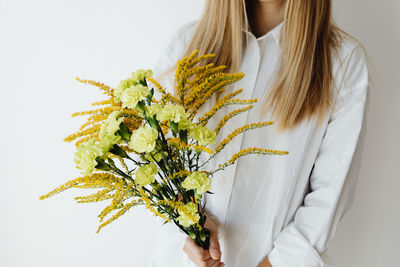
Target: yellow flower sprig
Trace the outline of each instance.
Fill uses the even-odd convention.
[[[221,73],[216,73],[209,76],[205,79],[204,78],[203,82],[198,85],[193,87],[186,99],[184,105],[187,107],[191,105],[196,100],[204,95],[214,87],[222,81],[229,80],[229,77],[227,77],[227,74]]]
[[[211,63],[204,66],[194,66],[199,62],[204,59],[208,59],[215,56],[217,54],[211,54],[199,56],[195,58],[198,53],[198,49],[194,50],[188,57],[185,57],[177,62],[177,68],[176,70],[174,84],[180,100],[181,104],[184,104],[184,98],[186,94],[190,88],[186,88],[187,83],[189,86],[188,80],[191,76],[195,74],[199,75],[204,72],[210,68],[215,64]]]
[[[223,169],[230,165],[234,164],[236,160],[243,156],[251,154],[262,155],[285,155],[289,153],[288,151],[275,150],[259,148],[257,147],[249,147],[251,148],[244,149],[239,151],[239,152],[234,154],[229,160],[222,164],[219,164],[219,169]]]
[[[88,175],[76,178],[65,183],[59,186],[53,190],[46,194],[41,196],[40,199],[45,199],[60,193],[68,189],[73,188],[83,188],[87,189],[104,188],[108,188],[115,189],[115,185],[127,185],[124,179],[118,177],[113,174],[104,172],[100,172],[98,173],[93,173],[91,177]]]
[[[242,89],[238,89],[233,92],[228,94],[218,101],[217,102],[213,107],[200,118],[199,117],[198,122],[201,124],[199,125],[205,126],[210,118],[217,113],[217,111],[221,109],[223,107],[231,103],[231,99],[242,92],[244,90]],[[242,103],[252,103],[249,101],[250,102],[245,102],[247,100],[242,100],[240,101],[245,101]],[[233,104],[241,104],[239,103],[233,102]]]
[[[165,103],[169,102],[175,104],[179,102],[179,100],[166,91],[166,90],[159,82],[154,79],[150,77],[149,77],[145,80],[152,82],[155,86],[157,90],[161,93],[161,100],[158,102]]]
[[[47,194],[40,197],[41,200],[62,192],[70,188],[78,188],[89,189],[104,188],[93,194],[86,196],[75,197],[78,203],[83,203],[103,201],[105,200],[112,199],[111,205],[107,206],[99,215],[100,221],[104,219],[107,214],[123,206],[123,201],[133,195],[134,191],[132,185],[127,184],[125,180],[110,173],[100,172],[102,173],[95,173],[91,176],[83,176],[69,181],[58,187]],[[114,216],[108,223],[118,218]],[[98,230],[105,225],[104,223]]]
[[[116,184],[115,187],[115,193],[112,200],[110,205],[104,208],[102,211],[98,216],[101,222],[103,221],[105,217],[113,211],[120,208],[125,200],[133,196],[132,186],[131,188],[130,186],[124,187],[124,186],[120,184]]]
[[[177,146],[178,149],[183,150],[193,149],[197,151],[202,151],[211,154],[213,153],[212,149],[209,148],[205,146],[200,145],[188,144],[187,144],[183,142],[178,138],[171,138],[167,140],[173,145]]]
[[[191,174],[191,172],[187,170],[180,170],[182,171],[175,172],[172,174],[171,174],[164,179],[163,178],[163,182],[170,180],[172,180],[176,178],[177,177],[185,177]]]
[[[191,116],[195,115],[198,111],[201,106],[208,101],[208,100],[213,94],[221,91],[224,87],[237,81],[238,80],[242,79],[245,75],[242,73],[235,73],[237,74],[232,74],[224,80],[220,82],[208,89],[205,93],[201,95],[201,97],[196,98],[196,100],[192,106],[192,112]]]
[[[98,136],[98,133],[101,127],[101,124],[96,124],[91,127],[81,131],[79,131],[68,136],[64,138],[64,141],[67,142],[71,142],[80,137],[85,137],[87,136],[94,137]]]
[[[194,81],[188,80],[187,84],[188,83],[191,87],[197,86],[203,82],[206,78],[214,74],[222,72],[227,67],[224,65],[220,65],[220,66],[205,68],[204,69],[202,72],[197,73],[196,77],[192,80]],[[205,66],[214,65],[215,64],[211,63]]]
[[[123,115],[137,119],[142,119],[139,115],[137,111],[138,110],[133,110],[125,108],[123,108],[122,110],[121,108]]]
[[[137,118],[125,117],[123,121],[124,125],[132,132],[132,131],[137,129],[141,126],[142,126],[144,122],[142,118]]]
[[[169,222],[171,221],[168,217],[154,209],[154,205],[156,205],[152,203],[150,198],[142,188],[139,189],[140,193],[140,196],[142,200],[145,204],[147,209],[153,213],[156,216],[160,217]]]
[[[117,158],[123,168],[126,172],[129,172],[129,169],[126,163],[123,158],[117,155],[110,154],[109,157],[110,158]]]
[[[92,110],[77,112],[72,114],[71,116],[73,117],[87,115],[95,114],[102,115],[108,115],[112,112],[121,108],[117,106],[108,106],[110,107],[106,107]]]
[[[208,63],[208,64],[201,66],[196,66],[189,69],[187,73],[187,77],[189,78],[193,76],[193,75],[197,75],[195,77],[196,80],[197,78],[197,77],[204,73],[206,73],[206,71],[209,71],[214,65],[214,63]],[[187,83],[190,85],[194,84],[193,83],[193,81],[187,80]]]
[[[93,85],[97,87],[104,92],[104,94],[111,96],[113,95],[113,89],[109,86],[108,86],[103,83],[98,82],[91,80],[81,79],[77,77],[76,80],[82,83],[87,84]]]
[[[117,219],[123,215],[129,210],[133,207],[143,203],[143,201],[139,199],[135,199],[130,202],[126,204],[122,204],[122,206],[120,210],[109,219],[107,220],[101,224],[99,226],[96,232],[97,233],[104,227]]]
[[[113,100],[113,98],[110,98],[110,99],[98,101],[92,103],[93,106],[104,105],[111,105],[116,104]]]
[[[185,88],[185,84],[187,80],[188,76],[188,71],[190,59],[193,55],[193,53],[188,57],[190,58],[186,57],[181,60],[180,59],[177,63],[177,68],[174,81],[176,90],[178,94],[178,96],[180,100],[180,104],[183,104],[184,100]]]
[[[88,118],[86,123],[82,124],[79,130],[82,130],[86,128],[87,126],[94,125],[103,121],[107,119],[109,117],[105,115],[93,115]]]
[[[238,109],[237,109],[229,113],[222,118],[215,129],[213,130],[218,134],[219,132],[222,128],[228,121],[234,117],[251,109],[255,106],[251,105],[246,107]]]
[[[192,55],[191,57],[189,66],[189,70],[191,68],[202,60],[207,60],[211,58],[216,56],[216,54],[214,53],[206,54],[198,56],[194,58],[198,53],[200,51],[197,49],[192,52],[193,57]]]
[[[242,133],[248,130],[253,129],[259,128],[271,125],[273,124],[273,121],[267,121],[269,122],[255,123],[247,124],[243,126],[236,129],[231,133],[223,140],[219,143],[215,149],[215,153],[213,154],[219,153],[233,138]]]
[[[95,193],[85,196],[78,196],[73,198],[79,203],[82,203],[97,202],[110,199],[113,198],[113,193],[114,189],[109,187],[102,190],[100,190]]]
[[[88,141],[92,138],[94,137],[94,138],[98,139],[98,134],[92,134],[94,135],[89,135],[81,138],[75,142],[75,147],[78,148],[81,143]]]

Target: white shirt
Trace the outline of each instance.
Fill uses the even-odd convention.
[[[241,158],[233,165],[213,177],[211,191],[215,194],[205,194],[203,200],[207,201],[206,209],[219,224],[219,230],[222,258],[227,267],[256,267],[268,254],[272,267],[327,267],[321,256],[333,241],[339,222],[351,205],[354,197],[365,136],[369,81],[366,58],[360,45],[346,36],[340,50],[340,57],[334,60],[333,71],[339,94],[335,94],[335,112],[326,114],[321,128],[317,128],[315,119],[303,122],[293,129],[282,134],[278,132],[275,124],[262,128],[251,130],[234,138],[209,167],[213,167],[229,158],[241,149],[254,146],[270,149],[289,151],[287,155],[258,156],[250,155]],[[257,38],[250,32],[243,30],[250,35],[250,43],[245,49],[240,71],[246,75],[228,90],[245,89],[238,97],[247,99],[254,98],[259,99],[252,110],[237,116],[224,126],[218,141],[237,128],[251,122],[271,121],[270,113],[260,117],[261,96],[264,90],[268,90],[268,82],[272,80],[280,53],[278,42],[282,23],[271,31]],[[160,232],[150,265],[152,267],[196,267],[182,250],[186,236],[172,223],[163,226]],[[174,34],[154,67],[155,77],[176,63],[183,55],[184,49],[194,31],[197,19],[180,26]],[[238,107],[226,106],[208,126],[212,129],[220,117]],[[173,77],[169,76],[160,82],[171,89],[173,84]],[[214,105],[211,100],[207,107]]]

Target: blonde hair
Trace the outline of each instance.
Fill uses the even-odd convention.
[[[320,125],[327,110],[333,108],[333,98],[331,89],[334,84],[332,69],[332,57],[338,48],[342,37],[341,33],[348,35],[334,24],[332,18],[332,5],[331,0],[286,0],[285,7],[284,21],[279,40],[282,53],[280,57],[277,74],[270,90],[265,90],[262,100],[263,104],[262,109],[263,114],[271,109],[281,131],[292,128],[305,119],[310,119],[313,115],[318,115],[318,125]],[[208,63],[212,62],[216,65],[226,65],[226,72],[238,72],[248,37],[242,30],[243,28],[250,31],[247,6],[249,0],[207,0],[202,14],[197,24],[191,39],[183,55],[187,56],[194,50],[199,48],[199,54],[216,53],[215,57],[211,58]]]

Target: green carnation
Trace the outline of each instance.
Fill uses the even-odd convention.
[[[143,99],[149,94],[149,90],[147,86],[144,86],[140,84],[139,84],[131,86],[123,91],[120,98],[122,103],[122,107],[124,108],[126,107],[132,109],[136,107],[137,103]]]
[[[214,144],[215,144],[216,140],[216,132],[205,127],[197,125],[193,125],[193,126],[189,131],[189,136],[197,141],[199,145]]]
[[[144,165],[138,168],[138,169],[135,174],[135,182],[140,186],[145,186],[155,181],[155,176],[158,172],[157,165],[153,163],[149,163],[151,164]]]
[[[134,72],[132,72],[131,78],[138,83],[145,80],[145,78],[152,77],[153,75],[153,71],[149,69],[148,70],[144,69],[139,69]]]
[[[156,140],[158,136],[158,131],[148,126],[141,127],[133,131],[131,137],[130,141],[128,144],[129,148],[130,148],[140,153],[153,151],[154,148],[156,144]]]
[[[189,227],[191,225],[199,222],[200,216],[198,213],[198,211],[197,204],[193,203],[194,202],[190,202],[186,204],[183,207],[189,215],[186,214],[180,211],[179,212],[180,215],[177,219],[181,225],[185,227]]]
[[[114,89],[114,93],[115,99],[118,103],[119,102],[121,101],[120,98],[123,92],[128,88],[132,86],[137,84],[136,81],[130,78],[128,78],[128,79],[120,81],[119,85]]]
[[[113,111],[104,122],[101,126],[100,133],[100,135],[101,137],[115,134],[115,132],[119,130],[120,125],[124,118],[123,117],[119,118],[119,117],[122,113],[121,109],[120,111]]]
[[[100,147],[102,151],[102,156],[103,158],[107,156],[109,151],[114,144],[117,144],[121,142],[122,140],[122,138],[118,135],[112,134],[114,135],[109,135],[103,136],[100,142],[98,143],[98,147]]]
[[[157,113],[157,119],[161,122],[166,120],[170,120],[176,122],[174,123],[178,123],[182,120],[186,120],[189,116],[185,111],[185,110],[181,105],[175,104],[167,104],[162,110]]]
[[[159,104],[153,104],[149,106],[147,106],[145,107],[146,111],[146,115],[149,117],[153,117],[155,115],[160,111],[162,110],[162,106]]]
[[[102,155],[102,149],[94,142],[96,142],[95,138],[93,138],[85,142],[82,142],[75,153],[74,161],[77,165],[77,167],[81,170],[84,175],[91,175],[97,164],[96,159],[97,157]]]
[[[186,189],[190,190],[192,189],[196,189],[197,194],[201,194],[211,189],[211,180],[205,173],[197,171],[193,171],[189,176],[188,175],[182,183],[182,186]]]
[[[181,130],[190,130],[193,126],[193,125],[188,119],[184,119],[180,121],[179,121],[178,125],[178,129]]]

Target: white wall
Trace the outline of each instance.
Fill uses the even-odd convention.
[[[400,231],[399,227],[400,217],[400,158],[399,154],[400,146],[400,118],[400,50],[400,2],[396,0],[375,1],[371,0],[336,0],[336,16],[338,24],[356,37],[364,44],[371,59],[374,84],[371,91],[371,97],[367,129],[366,143],[355,201],[351,210],[343,219],[333,245],[328,253],[334,260],[335,266],[342,267],[353,267],[400,266],[398,258],[400,250]]]
[[[97,215],[105,204],[76,204],[73,199],[77,192],[66,192],[45,201],[39,201],[38,197],[55,186],[75,177],[79,174],[73,163],[74,146],[61,140],[81,124],[83,120],[69,117],[71,113],[88,108],[88,104],[99,95],[96,88],[82,85],[74,80],[75,76],[102,81],[113,85],[137,68],[151,68],[173,30],[192,18],[199,16],[204,1],[188,0],[157,0],[109,0],[39,0],[33,1],[0,0],[0,83],[1,87],[0,176],[0,266],[10,267],[39,266],[146,266],[160,223],[144,209],[135,209],[96,234]],[[400,235],[398,224],[400,219],[399,206],[398,151],[400,147],[399,105],[400,63],[399,1],[393,0],[379,1],[365,0],[336,0],[337,22],[364,43],[371,57],[375,74],[375,85],[372,91],[366,146],[356,199],[353,208],[345,217],[339,228],[335,242],[325,257],[339,267],[357,267],[396,266]]]

